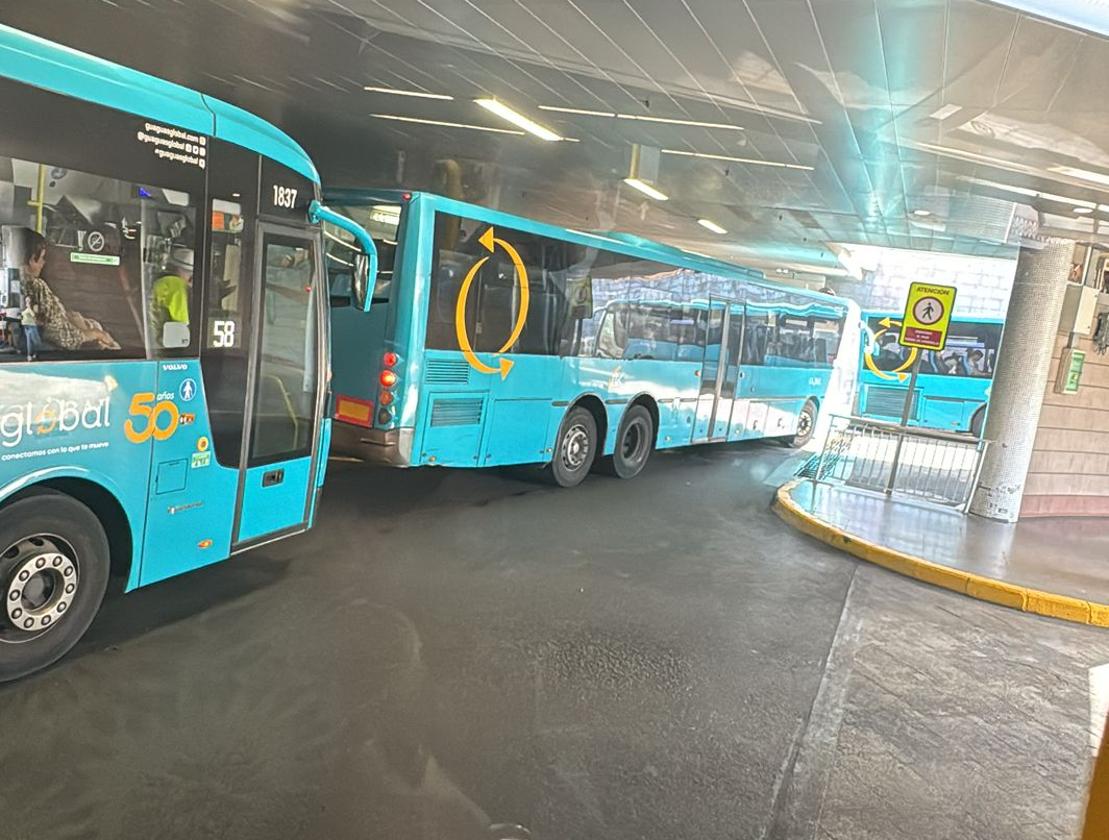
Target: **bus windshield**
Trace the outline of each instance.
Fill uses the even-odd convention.
[[[403,206],[395,204],[379,204],[368,206],[337,206],[333,209],[362,225],[374,240],[378,255],[378,273],[372,297],[373,302],[387,303],[391,298],[396,256]],[[328,223],[325,227],[326,246],[325,259],[332,305],[337,307],[350,306],[351,281],[355,255],[361,252],[361,248],[351,234]]]

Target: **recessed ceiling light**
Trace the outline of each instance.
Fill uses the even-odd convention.
[[[370,115],[374,118],[453,128],[459,128],[506,134],[517,136],[524,136],[524,132],[500,128],[470,124],[452,122],[411,117],[406,116],[374,113]]]
[[[1077,215],[1088,215],[1094,213],[1094,208],[1090,207],[1082,206],[1077,206],[1073,208],[1072,212]]]
[[[475,99],[476,104],[504,119],[508,122],[545,141],[551,142],[561,140],[560,135],[541,125],[496,99],[490,98]]]
[[[1055,173],[1066,175],[1074,178],[1104,185],[1109,185],[1109,174],[1076,167],[1066,166],[1054,166],[1049,169]]]
[[[619,119],[699,127],[738,131],[746,130],[741,126],[731,124],[690,120],[684,119],[660,117],[619,113],[615,116]]]
[[[666,154],[715,160],[720,160],[755,165],[806,171],[813,171],[814,167],[806,165],[787,163],[782,162],[725,155],[672,149],[661,149],[662,153]]]
[[[946,104],[941,107],[932,113],[930,117],[938,121],[942,121],[962,110],[962,106],[951,104]]]
[[[726,234],[728,231],[718,224],[709,219],[701,218],[697,220],[699,225],[717,234]]]
[[[557,106],[539,105],[538,108],[546,111],[579,115],[611,118],[616,117],[616,112]]]
[[[433,93],[422,91],[398,89],[375,86],[364,86],[363,91],[402,96],[414,97],[441,100],[453,100],[454,96],[443,94]]]
[[[930,210],[920,208],[912,211],[912,213],[915,216],[923,218],[931,216],[933,214]]]
[[[630,177],[623,179],[625,183],[652,198],[660,201],[664,201],[668,200],[668,196],[649,184],[637,178]]]

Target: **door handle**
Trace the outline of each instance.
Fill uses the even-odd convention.
[[[282,483],[284,479],[284,468],[265,472],[262,477],[262,487],[269,487],[278,485]]]

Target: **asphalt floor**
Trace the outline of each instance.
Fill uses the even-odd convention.
[[[0,690],[0,838],[234,838],[636,840],[767,838],[771,840],[1023,840],[1076,837],[1091,760],[1089,668],[1109,662],[1109,632],[1015,612],[921,584],[862,563],[791,530],[768,507],[790,454],[774,444],[758,443],[657,453],[643,475],[628,483],[596,475],[574,490],[558,490],[505,471],[387,470],[333,461],[316,530],[109,602],[81,645],[58,666]]]

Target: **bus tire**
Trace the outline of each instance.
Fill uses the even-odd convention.
[[[99,520],[86,505],[67,495],[46,489],[27,495],[0,509],[0,609],[0,682],[15,680],[46,667],[63,657],[87,631],[103,600],[110,573],[110,553],[107,537]]]
[[[597,443],[598,432],[596,420],[589,410],[579,405],[571,409],[566,415],[561,423],[555,444],[553,457],[545,472],[547,479],[556,485],[567,488],[576,486],[582,482],[591,469],[598,448]]]
[[[975,437],[981,439],[984,430],[985,414],[985,406],[980,406],[972,416],[969,429],[971,434]]]
[[[793,448],[801,448],[808,444],[812,439],[816,429],[817,413],[816,403],[810,398],[804,405],[798,419],[797,433],[791,438],[786,439],[787,444]]]
[[[599,470],[607,474],[623,479],[633,478],[643,470],[654,448],[655,434],[654,424],[650,412],[642,405],[637,404],[630,407],[623,417],[617,433],[613,455],[603,458],[599,463]]]

